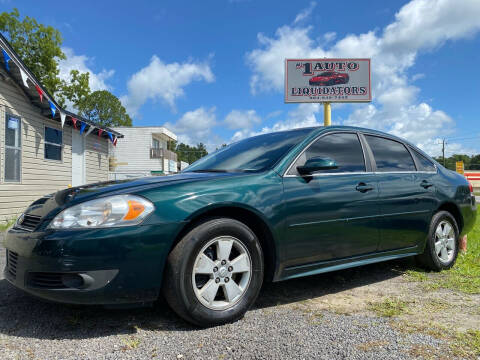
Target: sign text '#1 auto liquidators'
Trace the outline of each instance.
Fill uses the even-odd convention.
[[[370,59],[287,59],[285,66],[285,102],[367,102],[371,101],[371,90]]]

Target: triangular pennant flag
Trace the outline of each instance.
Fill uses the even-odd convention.
[[[63,129],[63,127],[65,122],[66,114],[62,112],[60,112],[61,124]]]
[[[103,132],[103,129],[99,129],[98,131],[98,135],[100,138]]]
[[[82,122],[81,121],[80,130],[80,134],[84,134],[83,133],[87,125],[86,123]]]
[[[74,128],[77,129],[77,124],[76,126],[77,120],[77,119],[73,117],[72,116],[72,120]]]
[[[52,101],[48,100],[49,105],[52,113],[52,118],[54,118],[56,113],[56,108]]]
[[[27,87],[29,87],[28,82],[27,83],[28,78],[27,74],[20,68],[20,72],[24,86]]]
[[[3,58],[4,56],[5,68],[9,71],[10,71],[9,64],[9,62],[11,59],[7,52],[3,49],[2,48]]]
[[[87,136],[96,128],[93,126],[89,126],[89,128],[86,133],[85,136]]]
[[[107,134],[111,141],[113,142],[113,137],[112,133],[107,131]]]
[[[117,144],[117,137],[115,136],[113,143],[114,146],[118,145]]]
[[[40,102],[43,102],[43,92],[41,88],[37,85],[35,85],[37,92],[38,93],[40,98]]]

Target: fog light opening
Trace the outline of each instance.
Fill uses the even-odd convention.
[[[62,281],[63,285],[69,288],[82,289],[89,287],[93,282],[93,278],[88,275],[84,274],[65,274],[63,275],[62,276]]]

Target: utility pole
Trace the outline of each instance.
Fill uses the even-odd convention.
[[[445,153],[445,146],[446,142],[445,138],[443,138],[442,145],[442,150],[443,164],[444,168],[446,166]]]

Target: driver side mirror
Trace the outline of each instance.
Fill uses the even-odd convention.
[[[307,160],[303,166],[297,166],[297,171],[302,175],[310,175],[315,172],[325,170],[337,169],[338,167],[335,161],[329,158],[314,157]]]

